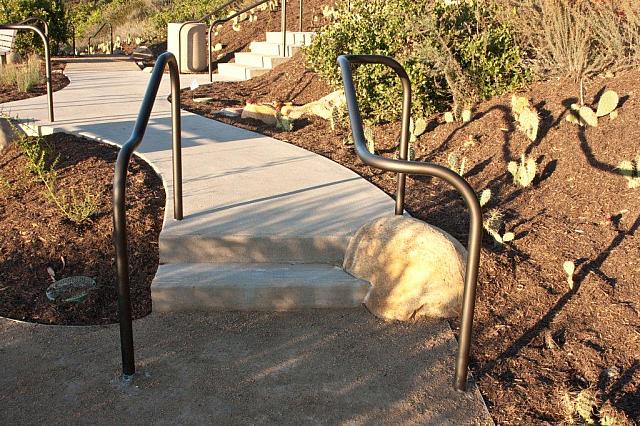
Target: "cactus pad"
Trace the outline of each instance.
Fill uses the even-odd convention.
[[[595,112],[589,107],[587,106],[582,106],[578,112],[579,116],[582,121],[590,126],[595,127],[597,127],[598,123],[598,119]]]
[[[596,113],[596,117],[600,117],[611,114],[617,107],[619,102],[619,96],[615,91],[611,90],[606,90],[602,95],[599,100]]]
[[[528,138],[532,141],[536,141],[540,120],[538,114],[533,110],[527,107],[526,106],[521,112],[518,119],[520,130],[522,130]]]

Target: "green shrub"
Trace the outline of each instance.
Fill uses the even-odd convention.
[[[32,16],[40,17],[49,23],[50,28],[50,44],[54,53],[56,52],[60,44],[66,42],[69,36],[68,26],[66,21],[64,5],[62,0],[5,0],[0,3],[0,22],[5,23],[16,23]],[[30,31],[19,31],[16,43],[16,49],[23,55],[36,51],[42,53],[43,49],[41,40],[37,35]]]
[[[379,54],[392,56],[404,66],[412,82],[414,105],[413,114],[418,116],[448,109],[450,104],[472,103],[479,99],[502,93],[521,84],[528,77],[522,64],[522,54],[511,33],[510,28],[496,20],[491,5],[470,0],[447,5],[442,1],[417,2],[405,0],[356,0],[351,2],[351,11],[341,7],[336,21],[323,29],[307,50],[307,65],[334,87],[341,87],[340,75],[335,60],[340,54]],[[378,122],[398,119],[401,109],[401,86],[395,74],[385,67],[365,65],[353,72],[363,116]]]

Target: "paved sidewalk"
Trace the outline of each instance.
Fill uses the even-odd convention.
[[[237,424],[307,425],[366,424],[461,425],[490,423],[488,413],[476,388],[467,393],[455,392],[452,387],[455,342],[448,326],[443,322],[389,323],[378,320],[362,309],[324,311],[312,310],[295,313],[263,313],[153,314],[134,323],[139,374],[131,387],[122,387],[119,382],[118,329],[116,325],[104,327],[51,327],[0,320],[0,357],[3,367],[0,376],[0,424],[158,424],[162,425],[195,424],[221,425]]]

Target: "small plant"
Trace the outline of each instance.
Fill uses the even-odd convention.
[[[479,197],[479,203],[481,207],[484,207],[490,201],[492,194],[491,190],[490,189],[487,189],[483,190]]]
[[[508,162],[508,170],[513,177],[514,184],[524,187],[528,187],[533,181],[536,175],[537,165],[535,159],[528,157],[524,154],[522,154],[520,164],[514,161]]]
[[[628,181],[628,188],[633,189],[640,187],[640,155],[635,160],[635,164],[631,161],[624,160],[619,164],[618,169],[620,169],[621,173]]]
[[[575,263],[572,261],[565,261],[563,264],[563,268],[565,272],[567,275],[567,282],[570,289],[571,290],[575,289],[574,288],[574,283]]]
[[[16,140],[16,144],[24,154],[27,160],[27,168],[38,180],[42,182],[45,188],[45,196],[54,203],[64,216],[76,224],[80,224],[90,219],[98,210],[98,206],[93,196],[87,193],[83,196],[79,196],[73,191],[69,194],[57,189],[57,183],[58,173],[56,169],[58,157],[48,165],[46,159],[52,155],[45,146],[42,138],[31,139],[23,135]]]
[[[280,111],[276,112],[276,129],[281,130],[285,132],[292,132],[294,129],[294,120],[289,117],[288,115],[283,115]]]
[[[513,95],[511,103],[512,111],[515,118],[518,122],[518,128],[532,141],[536,141],[540,122],[539,114],[534,109],[530,107],[528,99],[526,98]]]
[[[365,126],[363,130],[364,132],[365,139],[367,143],[367,147],[368,151],[372,154],[375,154],[375,141],[373,131],[371,127],[367,126]]]
[[[601,96],[598,103],[596,114],[597,117],[601,117],[612,114],[616,109],[619,103],[619,96],[615,91],[611,90],[606,90]]]
[[[11,182],[4,177],[0,175],[0,194],[7,192],[13,191],[15,187]]]
[[[31,55],[25,64],[19,65],[10,64],[4,65],[0,71],[0,84],[6,86],[16,86],[19,92],[25,93],[29,91],[43,80],[43,76],[41,68],[43,62],[35,55]]]
[[[409,128],[410,134],[410,142],[412,143],[416,141],[418,137],[425,133],[427,127],[427,123],[424,117],[420,117],[415,120],[411,119]]]
[[[514,232],[506,232],[502,233],[505,227],[504,216],[500,212],[496,210],[492,210],[486,219],[484,220],[483,225],[484,229],[494,238],[494,240],[500,244],[514,240],[515,236]]]
[[[462,177],[464,175],[466,163],[466,157],[462,157],[458,163],[458,158],[456,154],[450,153],[447,158],[448,167],[453,171]]]

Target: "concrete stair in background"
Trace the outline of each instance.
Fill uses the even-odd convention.
[[[255,41],[250,44],[250,52],[239,52],[235,54],[233,63],[218,63],[218,74],[236,80],[247,80],[262,75],[291,58],[300,48],[310,45],[315,33],[311,32],[287,32],[286,36],[287,40],[286,47],[282,45],[282,36],[280,32],[266,32],[266,41],[261,42]]]

